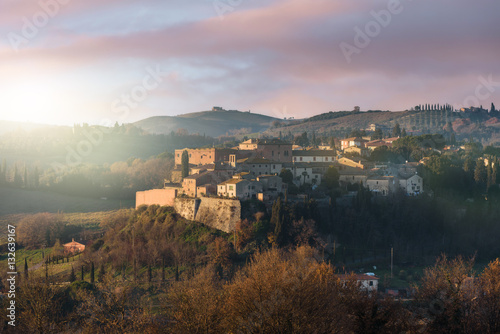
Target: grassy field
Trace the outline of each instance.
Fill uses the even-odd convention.
[[[0,188],[0,189],[0,216],[25,213],[49,212],[54,213],[60,212],[67,213],[75,213],[94,212],[116,210],[122,208],[130,208],[135,206],[134,200],[123,201],[110,199],[106,200],[70,196],[49,192],[7,188]]]

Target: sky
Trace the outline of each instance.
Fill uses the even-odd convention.
[[[496,0],[251,0],[84,0],[0,0],[0,119],[66,125],[81,123],[108,125],[131,122],[158,115],[172,116],[211,109],[215,106],[264,114],[279,118],[290,117],[303,118],[331,111],[351,110],[358,105],[363,110],[405,110],[423,103],[449,103],[457,107],[474,105],[489,108],[492,102],[500,109],[500,1]]]

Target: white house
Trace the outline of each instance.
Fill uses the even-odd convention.
[[[334,162],[336,159],[336,152],[333,150],[321,150],[293,150],[292,153],[293,158],[293,162]]]
[[[356,137],[350,137],[352,138],[342,139],[341,142],[341,149],[343,150],[348,147],[355,146],[360,147],[364,147],[365,143],[369,141],[362,138]]]
[[[247,199],[256,198],[257,193],[262,192],[262,186],[259,182],[252,180],[233,178],[217,185],[217,195],[222,196],[226,196],[232,198]]]
[[[367,291],[368,293],[377,292],[378,290],[378,284],[379,278],[373,274],[371,273],[366,273],[364,274],[349,274],[351,275],[346,274],[336,275],[341,281],[341,282],[345,282],[352,279],[352,280],[356,280],[359,285],[361,290]]]
[[[423,179],[419,175],[415,174],[414,175],[406,177],[401,177],[400,175],[399,182],[400,189],[404,191],[407,195],[412,196],[418,195],[422,193],[423,193]]]
[[[315,185],[320,185],[321,183],[322,174],[311,164],[307,163],[295,163],[291,164],[287,163],[283,165],[283,168],[287,169],[291,171],[294,178],[293,181],[298,186],[305,184],[305,183]]]
[[[369,190],[377,195],[386,196],[393,193],[397,189],[398,179],[392,176],[371,176],[366,179],[366,184]]]

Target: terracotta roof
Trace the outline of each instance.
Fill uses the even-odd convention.
[[[72,242],[67,243],[62,246],[67,247],[73,247],[86,246],[82,244],[74,241],[74,239],[72,239]]]

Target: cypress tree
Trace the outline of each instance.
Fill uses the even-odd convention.
[[[499,183],[498,166],[499,160],[495,158],[494,161],[492,168],[492,184],[497,184]]]
[[[28,278],[28,269],[27,258],[25,258],[24,270],[25,278]]]
[[[73,266],[72,265],[71,272],[69,278],[69,282],[71,282],[71,283],[75,281],[76,281],[76,277]]]
[[[84,278],[84,267],[82,264],[81,269],[81,279],[83,282]]]
[[[492,162],[490,157],[489,162],[487,168],[487,189],[489,189],[494,183],[493,179]]]
[[[148,282],[151,283],[152,279],[152,269],[150,264],[148,264]]]
[[[476,167],[474,171],[474,179],[477,185],[482,185],[486,183],[486,179],[487,175],[486,167],[483,160],[482,159],[478,159],[476,163]]]
[[[184,150],[182,154],[181,160],[182,172],[182,178],[189,176],[189,156],[187,150]]]

